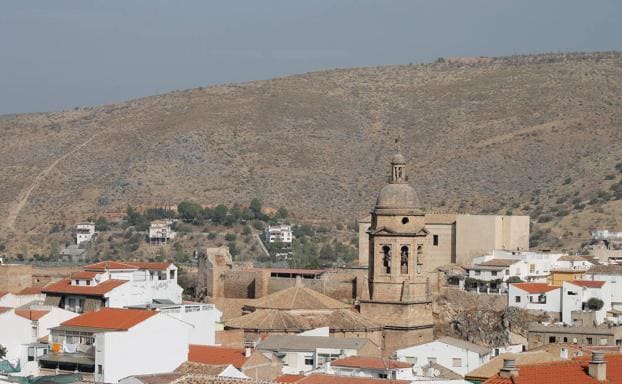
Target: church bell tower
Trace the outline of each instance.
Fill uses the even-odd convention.
[[[409,183],[406,171],[406,160],[398,151],[391,159],[391,172],[388,182],[380,191],[374,208],[371,213],[371,225],[368,231],[369,241],[369,254],[367,290],[361,300],[361,313],[384,324],[384,349],[387,354],[400,348],[433,340],[432,330],[433,326],[430,284],[424,271],[425,257],[429,234],[424,227],[425,219],[416,191]]]

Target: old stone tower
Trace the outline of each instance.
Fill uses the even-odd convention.
[[[399,153],[393,156],[391,163],[391,175],[387,184],[381,189],[371,216],[371,225],[368,231],[369,241],[369,264],[368,281],[360,302],[360,313],[384,324],[384,351],[388,354],[397,349],[433,340],[433,325],[430,284],[425,271],[426,255],[429,233],[425,230],[424,214],[421,210],[416,192],[409,184],[406,174],[406,163],[404,157]]]

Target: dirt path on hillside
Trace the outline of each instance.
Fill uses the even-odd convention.
[[[25,206],[33,190],[39,186],[40,182],[44,180],[56,166],[70,156],[74,154],[90,143],[94,139],[103,132],[100,132],[95,134],[69,152],[58,158],[36,176],[33,183],[19,193],[17,200],[12,203],[9,208],[4,225],[5,229],[10,230],[14,230],[17,218],[20,212]]]

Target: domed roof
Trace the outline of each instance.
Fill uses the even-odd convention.
[[[381,189],[376,202],[376,208],[419,208],[419,199],[417,194],[413,187],[406,183],[391,183],[386,185]]]
[[[394,164],[407,164],[403,155],[399,153],[396,153],[392,158],[392,159],[391,163]]]

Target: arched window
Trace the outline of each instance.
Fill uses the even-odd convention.
[[[402,246],[401,249],[401,261],[400,259],[401,274],[407,274],[409,273],[408,268],[408,264],[409,250],[408,246]]]
[[[422,267],[423,261],[423,246],[421,245],[417,245],[416,261],[417,265],[417,273],[420,274],[422,270],[421,265]]]
[[[383,257],[383,263],[384,273],[390,274],[391,272],[391,248],[386,245],[382,247]]]

